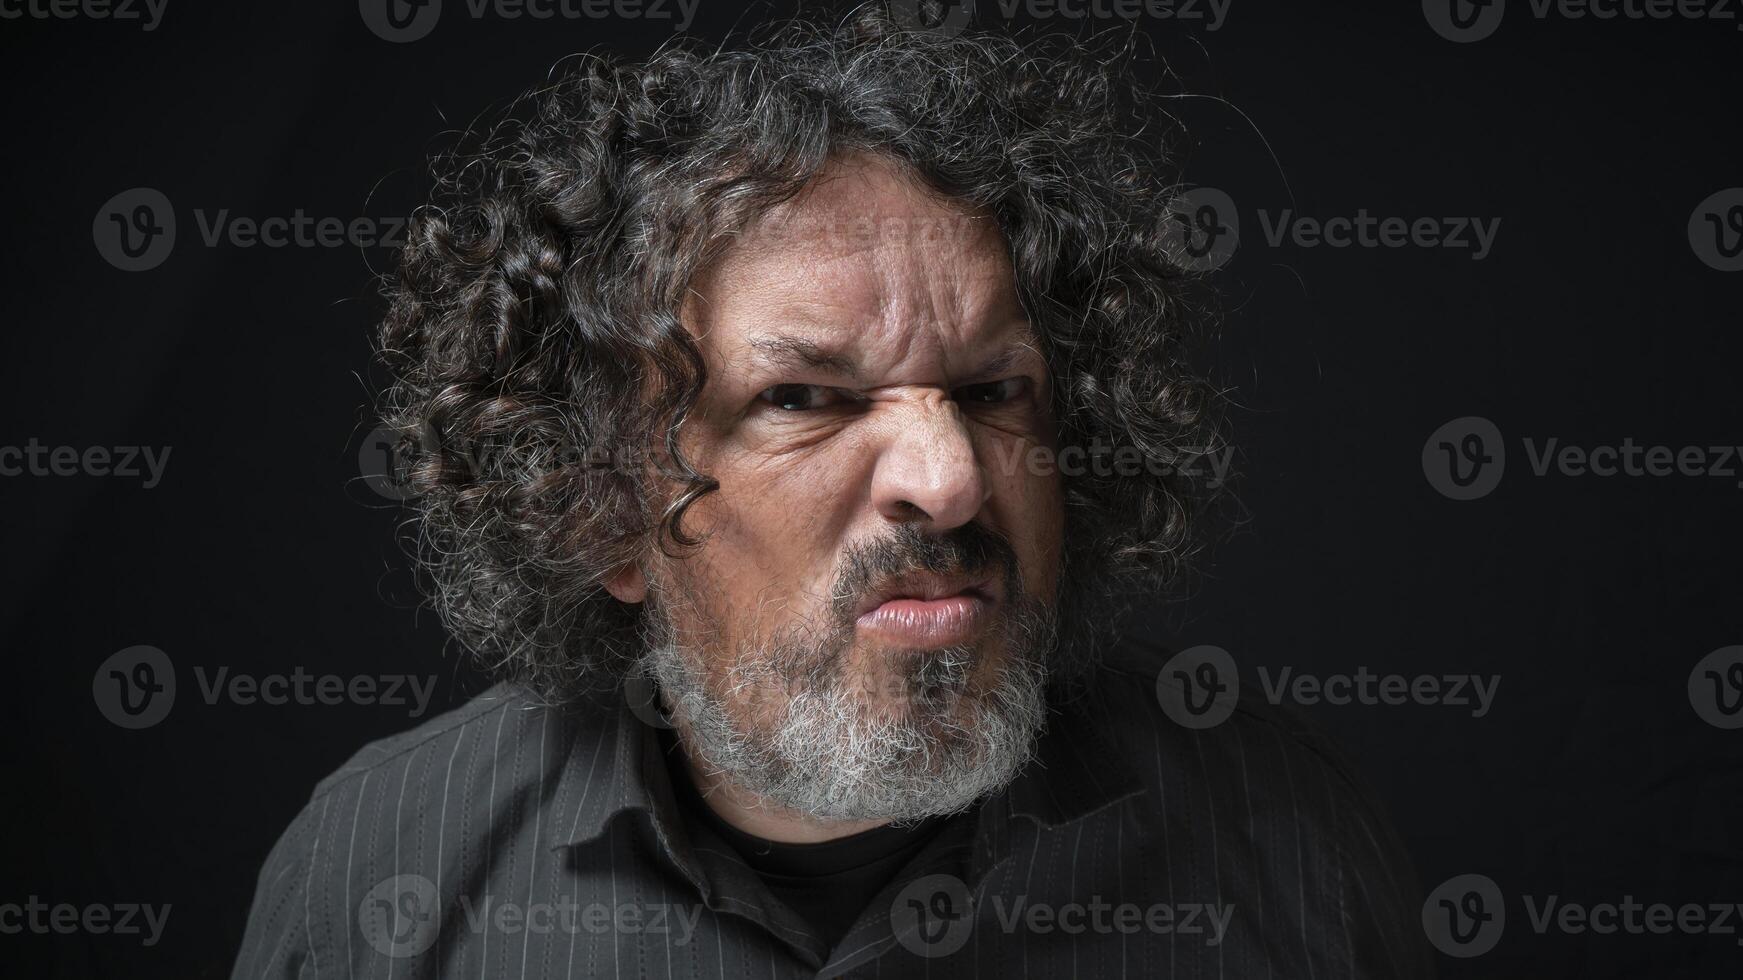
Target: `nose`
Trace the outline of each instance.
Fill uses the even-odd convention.
[[[947,531],[973,521],[991,491],[975,451],[967,423],[957,403],[945,392],[929,392],[902,406],[891,421],[894,430],[878,461],[872,482],[872,501],[881,515],[892,522],[921,523],[932,532]]]

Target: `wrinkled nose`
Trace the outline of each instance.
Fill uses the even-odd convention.
[[[956,402],[943,392],[931,393],[900,408],[893,435],[879,458],[872,485],[872,500],[881,515],[892,522],[921,523],[931,532],[944,532],[968,523],[977,515],[991,491],[976,455],[967,422]]]

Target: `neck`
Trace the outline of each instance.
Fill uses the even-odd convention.
[[[678,740],[684,755],[685,767],[698,791],[710,809],[734,828],[762,839],[782,843],[808,844],[825,842],[853,835],[888,824],[889,820],[829,820],[792,810],[774,803],[733,783],[727,776],[698,759],[689,746],[689,741],[680,734]]]

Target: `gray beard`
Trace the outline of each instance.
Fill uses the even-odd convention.
[[[681,651],[662,621],[651,633],[637,671],[657,682],[674,722],[690,751],[737,786],[780,808],[824,820],[874,820],[904,823],[959,812],[1007,784],[1030,758],[1046,717],[1047,666],[1059,633],[1055,615],[1035,602],[1019,602],[1004,625],[1004,659],[992,688],[975,697],[967,688],[977,657],[967,648],[905,652],[886,692],[867,691],[846,669],[844,654],[851,635],[808,642],[800,635],[777,641],[714,675],[702,667],[702,654]],[[742,719],[784,698],[775,724],[748,726]]]

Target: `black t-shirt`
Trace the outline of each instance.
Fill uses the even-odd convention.
[[[888,825],[822,843],[799,844],[770,841],[737,829],[714,812],[696,789],[681,751],[669,732],[662,732],[675,797],[685,822],[693,828],[704,827],[734,849],[777,897],[813,925],[832,944],[844,936],[862,910],[911,858],[946,825],[949,818],[932,818],[908,827]]]

